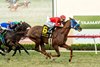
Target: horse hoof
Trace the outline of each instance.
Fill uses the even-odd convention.
[[[69,59],[69,62],[71,62],[71,59]]]
[[[52,57],[52,61],[55,61],[57,59],[53,58]]]
[[[47,59],[51,58],[47,56],[46,59]]]
[[[50,57],[46,56],[45,58],[47,59],[51,59],[53,57],[48,56]]]
[[[9,63],[10,59],[11,58],[7,58],[7,62]]]
[[[6,59],[9,60],[10,60],[10,58]]]
[[[2,54],[2,56],[5,56],[7,54]]]
[[[28,55],[30,55],[29,52]]]
[[[5,56],[5,54],[2,55]]]

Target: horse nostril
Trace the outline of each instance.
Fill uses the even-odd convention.
[[[78,29],[81,31],[82,31],[82,28]]]
[[[82,31],[82,28],[79,29]]]

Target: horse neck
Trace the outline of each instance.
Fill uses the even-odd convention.
[[[69,20],[68,20],[62,29],[62,31],[65,37],[69,35],[68,34],[71,28],[70,26],[71,24]]]
[[[23,31],[25,30],[26,32],[26,27],[23,23],[22,25],[18,25],[16,29],[18,30],[16,30],[17,32],[20,31],[18,32]]]
[[[69,28],[65,29],[65,30],[62,34],[66,37],[67,37],[69,33],[71,28]]]

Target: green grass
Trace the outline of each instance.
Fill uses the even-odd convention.
[[[71,63],[68,62],[69,56],[69,52],[61,52],[61,57],[55,59],[55,61],[53,61],[50,59],[45,59],[45,57],[39,53],[34,51],[31,51],[30,54],[30,56],[29,56],[24,52],[23,51],[21,57],[18,53],[8,61],[7,62],[7,57],[11,57],[9,56],[13,53],[8,54],[7,56],[3,57],[0,55],[0,67],[100,67],[100,53],[97,54],[97,55],[93,52],[88,53],[90,52],[74,52],[74,56]],[[51,53],[56,54],[54,52]]]

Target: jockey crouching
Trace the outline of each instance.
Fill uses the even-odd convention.
[[[52,33],[56,27],[60,27],[62,25],[66,18],[64,15],[59,16],[61,17],[53,17],[49,18],[49,20],[45,23],[43,27],[42,34],[46,34],[44,35],[48,34],[52,34]]]
[[[16,21],[14,22],[10,22],[9,25],[9,30],[14,31],[16,30],[16,27],[21,23]]]
[[[2,22],[0,25],[0,39],[4,45],[6,43],[5,40],[6,29],[7,30],[14,31],[17,26],[17,24],[21,23],[19,22],[13,22],[7,21],[9,22]]]

